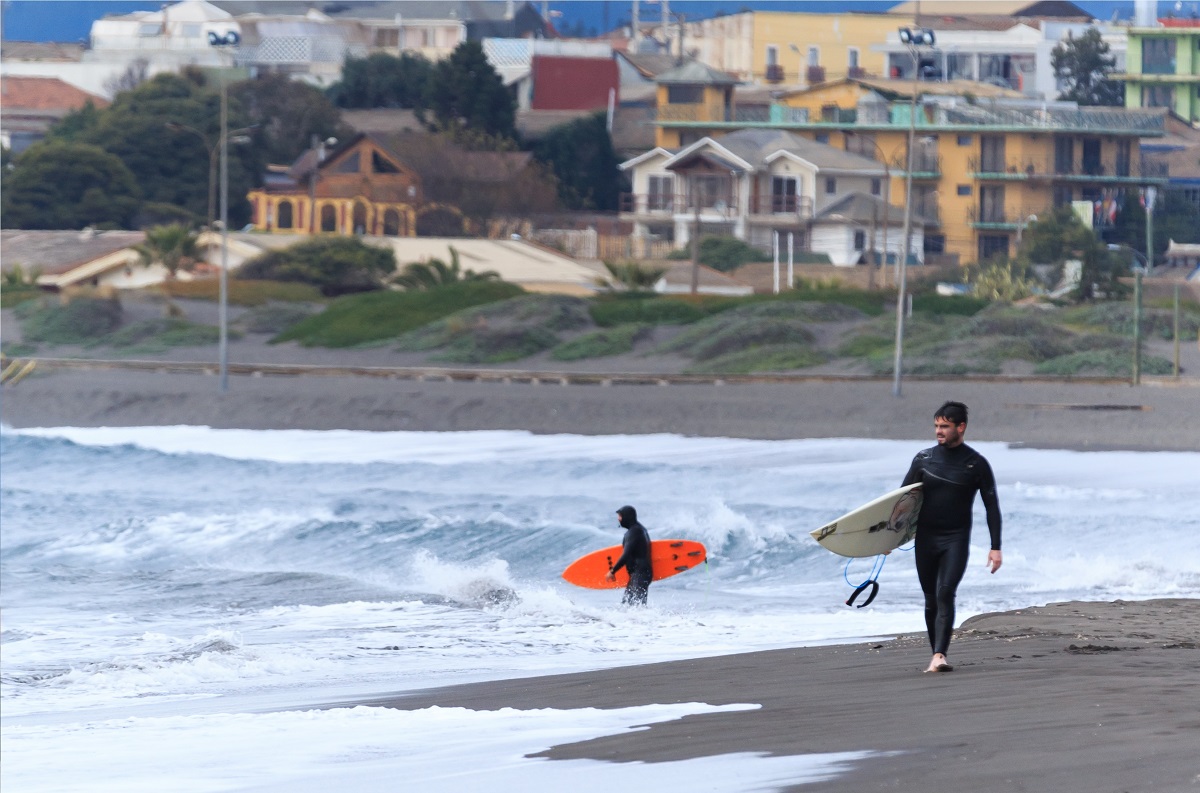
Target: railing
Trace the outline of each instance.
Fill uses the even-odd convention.
[[[765,79],[769,82],[775,83],[782,82],[784,78],[784,70],[781,64],[771,64],[766,66],[765,75]]]
[[[806,72],[806,82],[810,84],[823,83],[826,79],[826,72],[824,67],[818,66],[808,66]]]
[[[749,205],[749,211],[750,215],[791,216],[797,219],[810,219],[813,215],[813,202],[811,196],[783,195],[768,195],[751,195]]]
[[[1024,229],[1030,222],[1029,218],[1036,215],[1040,211],[1046,211],[1032,209],[1016,210],[1009,207],[999,206],[982,207],[977,204],[970,207],[968,213],[968,219],[970,224],[977,227],[982,226],[1010,230]]]
[[[1007,126],[1049,129],[1076,130],[1086,132],[1108,131],[1117,132],[1162,132],[1164,128],[1164,117],[1161,112],[1152,110],[1111,110],[1099,108],[1047,108],[1033,107],[1011,108],[991,108],[980,106],[956,106],[950,107],[939,107],[936,112],[937,118],[935,123],[951,125],[974,125]]]
[[[718,121],[722,119],[712,118],[709,106],[704,104],[668,104],[658,106],[656,111],[657,121],[681,121],[685,122],[708,121]]]
[[[936,201],[932,200],[924,203],[915,201],[911,205],[913,214],[923,219],[928,226],[941,226],[940,210]]]
[[[696,202],[693,197],[685,194],[644,194],[622,193],[619,198],[619,213],[667,218],[682,214],[690,214],[697,211]],[[701,215],[719,214],[725,217],[732,217],[738,213],[739,205],[732,196],[703,196],[700,200],[698,210]]]
[[[941,175],[941,156],[935,154],[914,149],[912,166],[914,177],[936,177]],[[893,173],[903,174],[908,167],[907,152],[902,151],[895,154],[892,159],[891,166]]]
[[[1106,157],[1099,160],[1059,160],[1052,156],[1046,159],[1010,158],[1002,159],[973,156],[968,158],[968,172],[973,177],[986,180],[1011,181],[1034,179],[1051,179],[1081,181],[1105,181],[1151,179],[1160,180],[1170,176],[1165,162],[1143,157],[1137,161],[1119,159],[1115,157]]]

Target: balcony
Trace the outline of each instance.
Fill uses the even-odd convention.
[[[636,219],[657,220],[669,220],[678,217],[691,217],[697,213],[705,222],[718,222],[731,219],[739,214],[739,205],[732,195],[701,195],[698,208],[693,197],[685,194],[644,194],[622,193],[619,202],[619,214],[629,216]]]
[[[941,226],[940,210],[936,200],[930,200],[925,202],[914,201],[912,205],[912,211],[914,215],[924,220],[925,226],[930,227]]]
[[[794,222],[811,219],[813,215],[813,201],[811,196],[783,195],[767,195],[752,195],[749,204],[749,214],[753,220],[765,220],[771,222],[782,220]]]
[[[811,85],[825,82],[826,78],[826,71],[824,67],[820,66],[808,66],[806,72],[806,82]]]
[[[765,75],[766,82],[777,83],[784,81],[784,70],[781,64],[770,64],[766,66]]]
[[[851,79],[858,79],[865,78],[867,75],[865,68],[854,66],[849,67],[847,76]]]
[[[939,179],[941,175],[941,157],[935,153],[918,150],[914,150],[912,166],[914,179]],[[890,167],[893,176],[904,175],[908,166],[906,152],[899,152],[892,159]]]
[[[968,217],[969,224],[974,228],[981,230],[1015,231],[1023,228],[1029,224],[1029,216],[1037,214],[1038,210],[1031,209],[1017,210],[1007,207],[982,207],[975,205],[969,208]]]
[[[1144,158],[1135,163],[1128,160],[1121,161],[1114,157],[1083,161],[1061,161],[1051,156],[1045,160],[1012,158],[1003,159],[973,156],[968,159],[968,171],[971,177],[983,181],[1013,181],[1044,180],[1093,183],[1141,184],[1152,181],[1156,182],[1167,181],[1168,170],[1165,162]]]
[[[677,197],[670,194],[643,194],[621,193],[619,204],[619,212],[623,214],[647,217],[669,218],[673,216]]]

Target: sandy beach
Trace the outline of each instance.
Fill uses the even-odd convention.
[[[950,650],[956,669],[948,674],[920,674],[929,655],[923,635],[863,644],[780,650],[585,673],[453,687],[356,703],[408,709],[461,706],[473,709],[619,707],[657,703],[695,702],[760,704],[757,710],[694,716],[600,739],[556,746],[538,757],[650,763],[742,752],[782,755],[864,750],[878,752],[834,780],[784,788],[790,791],[898,790],[903,791],[1058,791],[1062,793],[1132,793],[1136,791],[1193,791],[1200,787],[1200,720],[1193,700],[1200,687],[1200,600],[1158,600],[1141,602],[1065,603],[971,618],[962,625]]]

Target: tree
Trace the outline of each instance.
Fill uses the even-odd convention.
[[[146,81],[149,76],[149,61],[144,58],[135,58],[121,74],[110,78],[106,80],[104,86],[110,95],[115,95],[125,91],[133,90]]]
[[[238,271],[238,278],[302,282],[317,286],[325,296],[330,296],[381,289],[384,278],[392,274],[397,266],[391,249],[368,245],[356,237],[324,237],[301,242],[284,249],[263,253],[246,262]]]
[[[418,116],[430,129],[457,134],[466,128],[501,138],[515,138],[515,100],[485,56],[480,42],[471,40],[462,42],[449,57],[439,61],[426,85],[423,104],[432,114],[432,119],[422,110],[418,110]]]
[[[392,279],[394,283],[410,291],[428,290],[441,286],[466,281],[497,281],[502,279],[498,273],[490,270],[479,273],[469,269],[462,271],[458,252],[454,247],[449,246],[451,261],[448,266],[443,260],[434,258],[426,262],[413,263],[406,266],[401,274]]]
[[[110,107],[97,112],[93,123],[81,116],[51,130],[51,137],[95,145],[118,157],[133,174],[144,201],[159,204],[186,208],[197,223],[207,218],[211,157],[220,138],[220,100],[218,86],[209,84],[205,74],[191,68],[180,74],[160,74],[134,89],[119,94]],[[265,166],[261,145],[229,146],[229,210],[231,225],[240,226],[249,220],[250,209],[246,196]],[[230,93],[228,128],[236,130],[250,125],[238,99]],[[181,131],[168,131],[168,121]]]
[[[44,141],[30,147],[15,159],[12,170],[6,176],[0,212],[4,228],[43,229],[79,229],[89,226],[116,228],[129,227],[140,204],[141,193],[134,176],[119,158],[95,146],[57,141]]]
[[[385,53],[374,53],[365,58],[348,58],[344,65],[341,80],[329,89],[330,100],[340,108],[418,108],[422,106],[426,88],[433,74],[434,65],[423,56],[405,52],[398,57]]]
[[[533,147],[534,156],[552,169],[557,179],[557,192],[560,203],[567,209],[611,211],[616,209],[621,183],[619,164],[607,129],[604,113],[596,114],[553,129]]]
[[[1115,58],[1095,27],[1089,27],[1081,37],[1068,37],[1067,41],[1059,43],[1053,50],[1051,63],[1055,76],[1064,89],[1059,96],[1060,100],[1074,101],[1083,106],[1097,105],[1120,106],[1124,104],[1123,88],[1121,83],[1108,79],[1108,75],[1115,69]]]
[[[630,290],[647,290],[653,287],[662,277],[667,272],[667,268],[645,266],[637,262],[612,263],[605,260],[604,264],[615,280]]]
[[[313,134],[322,140],[332,136],[341,139],[348,139],[354,133],[342,122],[340,112],[323,92],[311,85],[290,78],[285,74],[273,73],[265,76],[232,84],[229,88],[231,101],[240,107],[247,125],[255,125],[251,135],[264,160],[271,163],[290,164],[310,147]]]
[[[175,316],[181,313],[170,297],[169,282],[175,280],[180,270],[191,271],[199,260],[196,235],[186,226],[181,224],[171,224],[153,227],[147,230],[144,241],[134,247],[143,266],[149,267],[159,263],[167,270],[167,278],[162,284],[166,302],[168,316]]]
[[[1023,260],[1037,264],[1061,264],[1069,260],[1079,260],[1081,264],[1081,279],[1076,297],[1083,300],[1094,299],[1097,289],[1107,295],[1119,295],[1125,290],[1117,278],[1126,272],[1127,266],[1119,257],[1112,254],[1089,227],[1084,224],[1069,206],[1062,206],[1041,217],[1025,229],[1019,255]]]

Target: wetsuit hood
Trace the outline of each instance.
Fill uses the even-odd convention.
[[[637,522],[637,514],[634,507],[626,505],[617,510],[620,527],[629,528]]]

